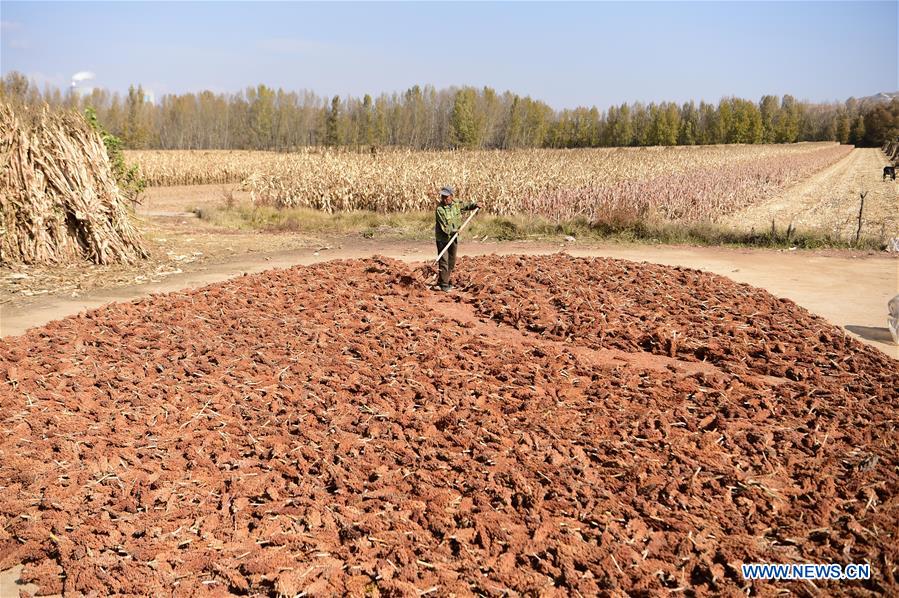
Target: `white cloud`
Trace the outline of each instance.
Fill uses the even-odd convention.
[[[87,71],[80,71],[71,76],[73,86],[78,83],[96,78],[96,76],[93,72]]]
[[[13,39],[9,41],[8,46],[11,49],[29,49],[31,46],[29,42],[25,40],[19,39]]]
[[[6,20],[0,20],[0,31],[7,32],[19,31],[24,28],[23,24],[19,22]]]

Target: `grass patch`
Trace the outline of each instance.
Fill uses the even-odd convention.
[[[464,232],[465,238],[496,241],[535,240],[553,241],[571,237],[581,241],[716,246],[817,249],[824,248],[885,249],[885,240],[863,236],[859,243],[823,231],[805,230],[801,231],[785,230],[747,231],[732,230],[710,223],[694,223],[622,218],[609,222],[592,223],[582,219],[563,222],[554,222],[539,217],[501,216],[480,213]],[[434,217],[432,212],[386,213],[354,211],[331,214],[307,208],[280,209],[243,203],[236,205],[197,209],[196,213],[202,219],[218,226],[243,230],[256,230],[268,232],[293,232],[320,235],[360,235],[364,237],[400,240],[428,240],[433,238]]]
[[[662,244],[680,244],[706,246],[748,247],[767,248],[823,249],[827,248],[842,249],[882,250],[886,248],[886,240],[873,237],[861,237],[857,244],[853,239],[842,238],[830,232],[819,230],[783,230],[747,231],[730,229],[713,223],[707,223],[638,221],[633,223],[621,224],[596,223],[592,228],[601,237],[639,243]]]
[[[297,232],[313,234],[331,234],[336,235],[359,234],[368,237],[389,237],[415,239],[428,237],[433,228],[432,216],[424,213],[400,213],[382,214],[366,211],[342,212],[331,214],[307,208],[279,209],[249,204],[239,204],[230,208],[226,207],[204,208],[196,210],[196,214],[202,219],[219,226],[244,230],[259,230],[269,232]]]

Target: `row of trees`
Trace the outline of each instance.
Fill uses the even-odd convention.
[[[850,99],[844,103],[816,104],[798,101],[791,96],[763,96],[758,103],[741,98],[725,98],[716,103],[631,103],[600,110],[595,107],[556,111],[543,102],[509,92],[497,93],[494,89],[413,87],[402,93],[328,99],[307,91],[296,92],[259,85],[231,95],[208,92],[164,95],[158,103],[149,102],[141,86],[131,87],[125,97],[98,88],[86,95],[73,90],[39,89],[19,73],[11,72],[0,83],[0,93],[10,101],[76,109],[92,108],[103,126],[131,148],[198,149],[278,149],[314,145],[345,146],[401,146],[422,149],[457,147],[471,148],[574,147],[707,144],[726,143],[772,143],[827,140],[860,145],[877,145],[899,136],[899,98],[889,103]]]

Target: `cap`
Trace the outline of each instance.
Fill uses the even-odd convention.
[[[453,187],[449,186],[444,186],[440,191],[440,192],[441,197],[445,197],[456,194],[455,193]]]

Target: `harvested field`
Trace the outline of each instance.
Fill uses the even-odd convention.
[[[738,209],[761,202],[847,156],[852,148],[833,143],[801,143],[774,145],[736,145],[557,150],[469,151],[420,152],[400,150],[383,151],[376,154],[310,149],[294,153],[202,151],[151,151],[129,152],[128,157],[139,165],[143,175],[154,185],[239,182],[257,204],[279,207],[305,207],[329,212],[364,210],[383,212],[433,210],[435,191],[448,182],[456,186],[462,198],[475,199],[490,213],[506,216],[517,214],[537,215],[556,221],[620,222],[651,218],[690,221],[713,221]]]
[[[879,238],[885,243],[890,238],[899,236],[899,183],[882,178],[882,167],[889,162],[887,156],[877,148],[855,148],[848,157],[763,202],[751,205],[722,220],[737,229],[767,230],[774,224],[780,231],[791,227],[801,230],[821,230],[840,238],[852,239],[857,231],[861,194],[865,195],[861,234]]]
[[[899,461],[896,453],[899,376],[894,362],[787,300],[699,271],[605,259],[580,259],[559,255],[526,258],[479,257],[460,260],[457,293],[437,296],[424,285],[425,271],[387,259],[335,262],[247,276],[199,290],[109,306],[0,342],[0,484],[0,570],[25,561],[25,579],[55,592],[222,595],[226,591],[271,594],[501,594],[510,592],[653,595],[689,587],[702,596],[808,592],[808,584],[745,582],[738,571],[740,562],[871,563],[872,579],[862,582],[815,582],[827,595],[897,594]]]

